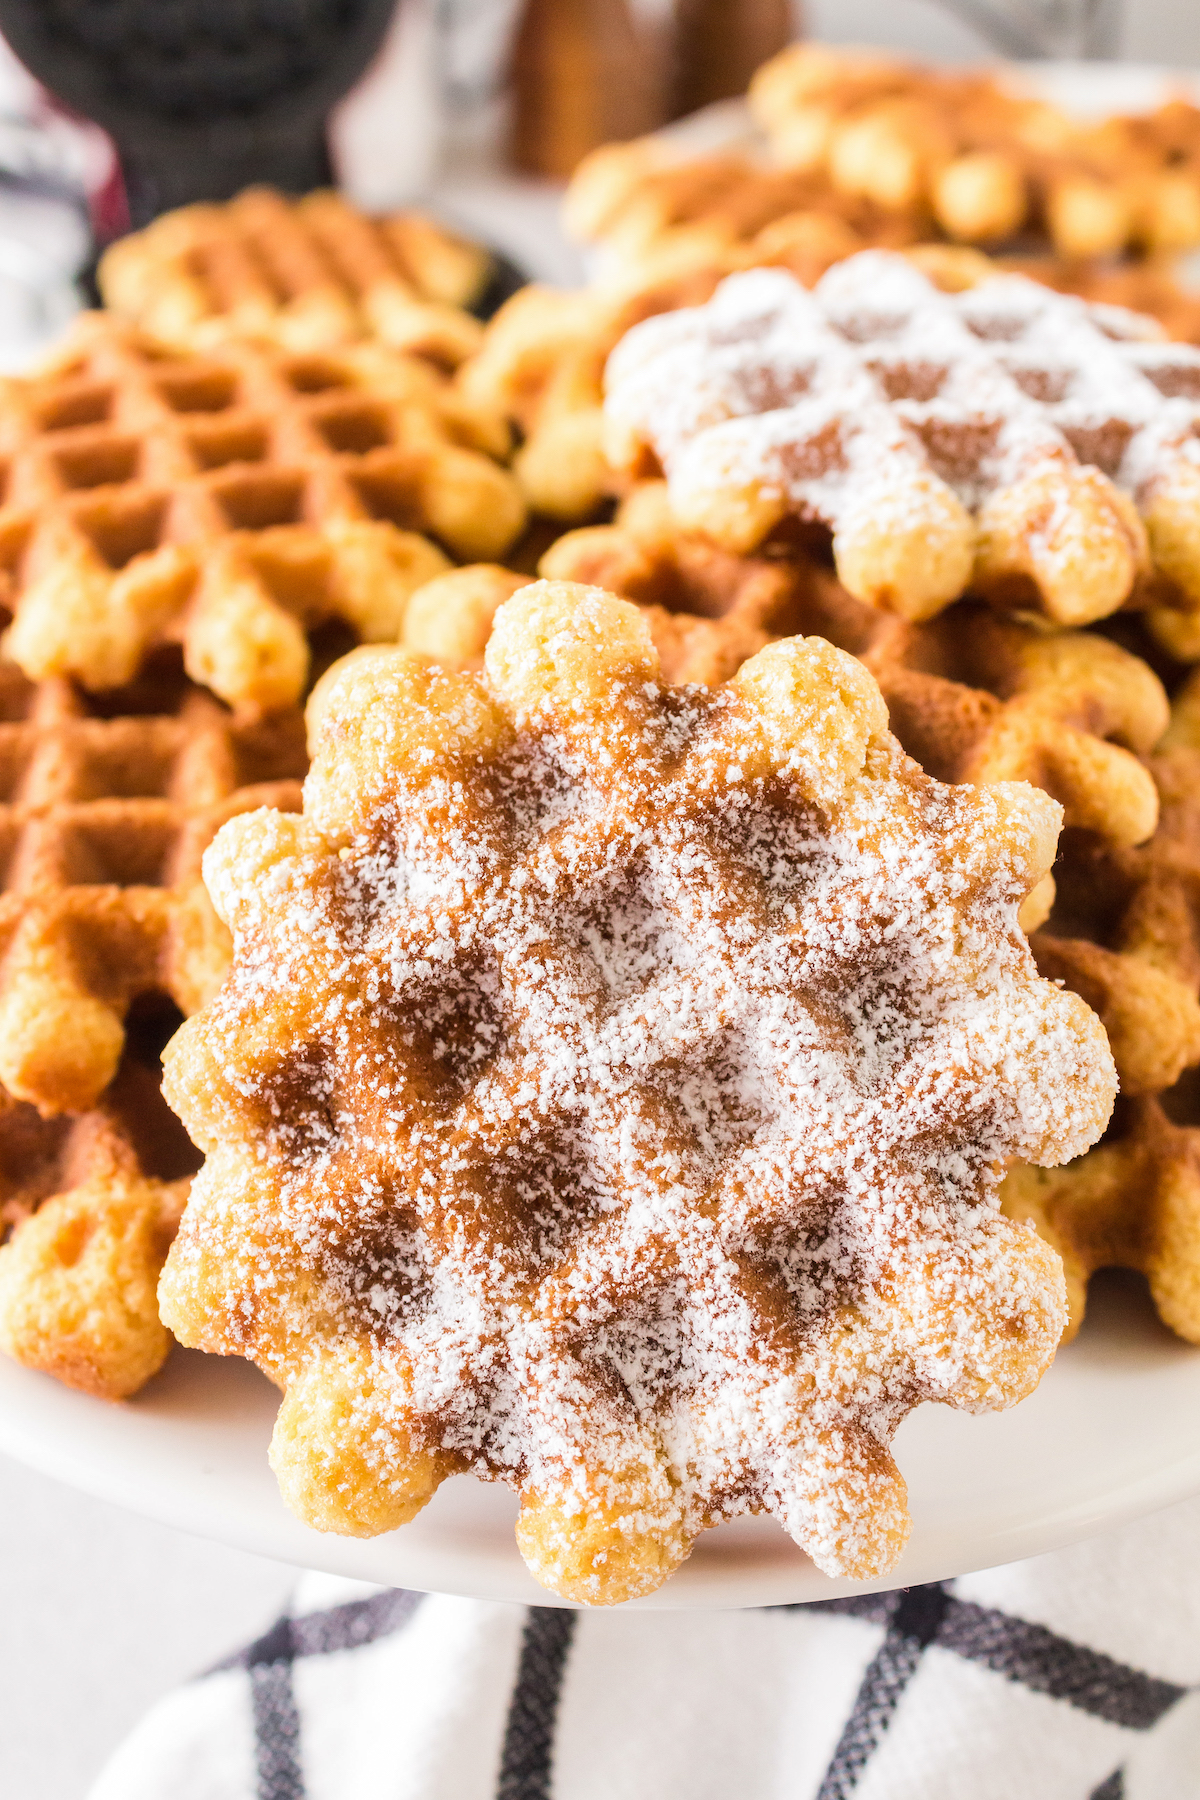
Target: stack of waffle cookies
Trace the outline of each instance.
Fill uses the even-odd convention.
[[[430,1018],[394,1013],[413,1107],[500,1144],[495,1034],[542,1054],[540,974],[574,983],[595,1041],[616,1030],[611,933],[642,931],[637,806],[661,814],[660,783],[698,804],[747,918],[774,917],[776,875],[750,878],[695,794],[735,787],[758,757],[768,787],[787,775],[787,730],[829,733],[810,695],[836,691],[839,729],[815,758],[806,800],[869,836],[885,793],[897,833],[937,812],[934,783],[973,784],[997,810],[992,885],[1010,882],[1046,1005],[1089,1006],[1107,1031],[1122,1095],[1098,1145],[1105,1075],[1078,1008],[1071,1029],[1092,1122],[999,1133],[1005,1244],[1023,1244],[1023,1362],[946,1390],[957,1405],[1018,1398],[1083,1316],[1089,1274],[1108,1263],[1143,1271],[1165,1323],[1200,1343],[1200,673],[1200,355],[1148,320],[1006,275],[974,249],[927,243],[930,189],[896,203],[843,180],[848,153],[765,175],[726,159],[682,172],[641,144],[598,156],[574,191],[576,221],[615,220],[625,271],[578,294],[528,287],[482,329],[456,308],[483,280],[483,263],[421,222],[368,222],[328,195],[295,205],[263,193],[169,218],[109,256],[106,313],[86,317],[50,365],[0,390],[0,601],[8,621],[0,667],[0,1344],[11,1356],[98,1395],[134,1393],[168,1352],[154,1291],[201,1157],[159,1093],[160,1053],[180,1022],[170,1092],[213,1160],[167,1272],[167,1319],[186,1341],[254,1356],[287,1391],[274,1456],[291,1504],[323,1528],[365,1532],[399,1523],[458,1468],[525,1483],[522,1549],[543,1580],[572,1597],[621,1599],[657,1586],[703,1526],[749,1505],[774,1511],[832,1568],[875,1573],[903,1540],[903,1484],[857,1412],[812,1494],[785,1496],[762,1443],[720,1454],[683,1503],[636,1432],[611,1470],[593,1443],[582,1488],[528,1487],[541,1400],[526,1382],[511,1442],[478,1394],[434,1453],[429,1422],[461,1407],[463,1377],[432,1399],[389,1334],[406,1306],[423,1330],[460,1327],[455,1280],[475,1307],[479,1257],[499,1257],[521,1356],[547,1331],[573,1369],[580,1299],[561,1210],[532,1161],[502,1205],[457,1139],[437,1155],[445,1269],[406,1274],[401,1297],[366,1279],[386,1237],[386,1089],[354,1076],[349,1137],[332,1127],[342,1075],[319,1044],[321,1009],[394,899],[376,852],[392,844],[424,923],[413,993],[450,957]],[[471,924],[473,870],[498,855],[518,913],[577,866],[634,884],[586,935],[585,977],[561,943],[569,892],[527,969],[488,909]],[[624,1283],[667,1308],[677,1253],[643,1231],[604,1331],[648,1331]],[[749,1133],[737,1060],[713,1048],[695,1091],[722,1112],[723,1158]],[[613,1395],[584,1356],[553,1413],[603,1436]],[[302,1227],[317,1164],[334,1184],[328,1257],[307,1269]],[[586,786],[622,746],[623,720],[637,751],[605,831]],[[889,1345],[889,1428],[928,1382]],[[602,1100],[581,1158],[604,1188],[625,1152],[606,1143]],[[784,1339],[791,1249],[755,1297]],[[634,1549],[604,1534],[635,1491],[653,1498]],[[249,1294],[259,1254],[296,1312],[269,1316]],[[418,1130],[403,1230],[430,1231]],[[577,1167],[567,1089],[545,1155]],[[270,939],[304,980],[267,982],[253,959]],[[823,1537],[811,1519],[844,1506],[846,1480],[874,1497]],[[348,1025],[360,1072],[382,1052],[375,1019]],[[926,1350],[931,1294],[915,1265],[903,1275]],[[830,1354],[843,1388],[859,1353],[854,1332]],[[479,971],[489,931],[499,945],[500,989]],[[454,1222],[455,1183],[474,1198],[469,1230]],[[239,1203],[225,1215],[219,1186],[234,1159]],[[1042,791],[1028,818],[1013,782]],[[912,119],[908,93],[884,121]]]
[[[160,1094],[159,1054],[179,1022],[209,999],[224,978],[232,945],[204,890],[200,859],[225,819],[262,806],[296,810],[307,765],[302,698],[326,664],[354,644],[395,637],[410,592],[462,560],[507,552],[524,531],[526,506],[509,471],[510,428],[500,413],[469,398],[452,373],[483,332],[463,306],[487,282],[489,258],[415,215],[371,222],[329,194],[296,205],[260,191],[225,207],[193,208],[114,248],[103,278],[115,309],[84,316],[50,360],[0,390],[2,618],[6,628],[0,670],[0,1344],[18,1360],[106,1398],[134,1393],[160,1366],[171,1341],[157,1314],[156,1280],[200,1158]]]
[[[600,281],[627,290],[709,262],[726,273],[744,266],[782,265],[811,283],[832,263],[866,247],[973,246],[1053,287],[1153,314],[1181,339],[1200,339],[1200,305],[1174,272],[1180,257],[1200,245],[1200,109],[1180,96],[1145,114],[1084,122],[990,74],[919,67],[873,54],[796,45],[760,69],[748,97],[759,139],[701,156],[658,136],[603,148],[581,162],[568,193],[566,219],[572,234],[590,247]]]

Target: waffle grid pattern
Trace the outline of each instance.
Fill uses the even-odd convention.
[[[263,721],[241,720],[182,678],[166,652],[131,689],[92,700],[65,679],[31,683],[11,664],[0,665],[0,1080],[14,1097],[53,1111],[84,1111],[96,1102],[116,1073],[123,1044],[122,1018],[137,994],[159,990],[189,1013],[210,996],[228,966],[229,942],[203,891],[201,855],[219,825],[233,813],[263,805],[296,809],[306,763],[302,720],[298,710]]]
[[[883,1446],[906,1407],[928,1393],[974,1408],[1011,1402],[1035,1380],[1061,1329],[1056,1272],[1034,1235],[1009,1235],[987,1197],[1002,1144],[1050,1161],[1093,1137],[1108,1109],[1107,1049],[1081,1003],[1034,979],[1014,910],[1052,852],[1054,805],[1029,789],[938,789],[889,741],[880,696],[861,666],[815,639],[766,650],[724,692],[663,688],[637,611],[597,592],[542,582],[501,608],[486,656],[491,685],[430,670],[401,651],[360,653],[320,696],[304,821],[260,818],[226,830],[206,862],[210,886],[243,947],[229,984],[171,1045],[167,1090],[209,1155],[160,1290],[166,1318],[184,1341],[255,1356],[287,1390],[272,1451],[286,1498],[324,1529],[376,1532],[409,1518],[446,1474],[469,1467],[522,1488],[521,1549],[541,1580],[575,1599],[615,1601],[657,1586],[703,1526],[752,1506],[774,1510],[824,1567],[863,1574],[889,1566],[906,1534],[903,1488]],[[917,941],[936,919],[969,954],[959,973],[986,1020],[977,1034],[945,996],[917,998],[932,975]],[[885,1049],[866,1024],[908,982],[909,1048]]]
[[[627,468],[662,463],[680,521],[734,550],[751,550],[792,516],[830,527],[840,576],[858,597],[916,618],[931,616],[971,584],[1001,605],[1039,609],[1059,624],[1082,624],[1106,616],[1130,599],[1147,568],[1147,530],[1156,568],[1180,590],[1176,605],[1187,611],[1200,588],[1192,523],[1200,477],[1195,441],[1200,352],[1160,341],[1151,322],[1061,295],[1018,277],[996,277],[958,294],[942,293],[904,257],[868,251],[831,269],[810,294],[783,272],[760,270],[728,279],[707,307],[649,320],[628,334],[609,361],[607,409],[613,455]]]
[[[318,192],[294,202],[269,189],[255,188],[222,206],[199,205],[176,210],[113,246],[102,260],[98,279],[108,307],[167,341],[199,349],[235,337],[258,338],[292,351],[323,351],[373,335],[393,346],[454,367],[478,347],[483,327],[463,309],[478,300],[491,270],[487,253],[414,212],[369,219],[334,192]]]
[[[233,703],[263,707],[294,702],[303,691],[307,660],[304,627],[332,611],[365,635],[378,634],[389,589],[407,590],[448,564],[414,532],[429,532],[469,559],[506,550],[524,526],[524,508],[511,477],[488,456],[461,442],[498,429],[444,393],[427,370],[372,348],[301,357],[240,343],[203,357],[175,355],[129,329],[97,316],[82,327],[52,373],[7,384],[0,407],[0,446],[6,483],[0,518],[0,558],[15,619],[8,649],[31,676],[73,673],[93,688],[131,680],[148,646],[166,636],[182,636],[190,670]]]

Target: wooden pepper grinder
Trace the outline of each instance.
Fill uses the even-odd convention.
[[[569,176],[583,156],[601,144],[633,137],[655,128],[666,117],[661,62],[651,38],[637,26],[628,0],[527,0],[513,49],[511,153],[514,166],[530,174],[560,178]]]
[[[680,117],[714,102],[743,94],[755,70],[792,40],[799,25],[798,8],[789,0],[676,0],[676,41],[672,116]]]

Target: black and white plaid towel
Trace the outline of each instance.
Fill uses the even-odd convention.
[[[1200,1500],[1068,1550],[938,1585],[800,1607],[728,1613],[583,1613],[414,1594],[311,1574],[302,1578],[293,1609],[256,1643],[157,1705],[110,1763],[88,1800],[851,1800],[1200,1800]]]

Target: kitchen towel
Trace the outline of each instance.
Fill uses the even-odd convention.
[[[162,1701],[123,1744],[88,1800],[851,1800],[1200,1800],[1200,1501],[1194,1500],[1069,1549],[942,1583],[877,1595],[742,1612],[582,1612],[405,1592],[314,1574],[301,1577],[293,1607],[261,1639]]]

